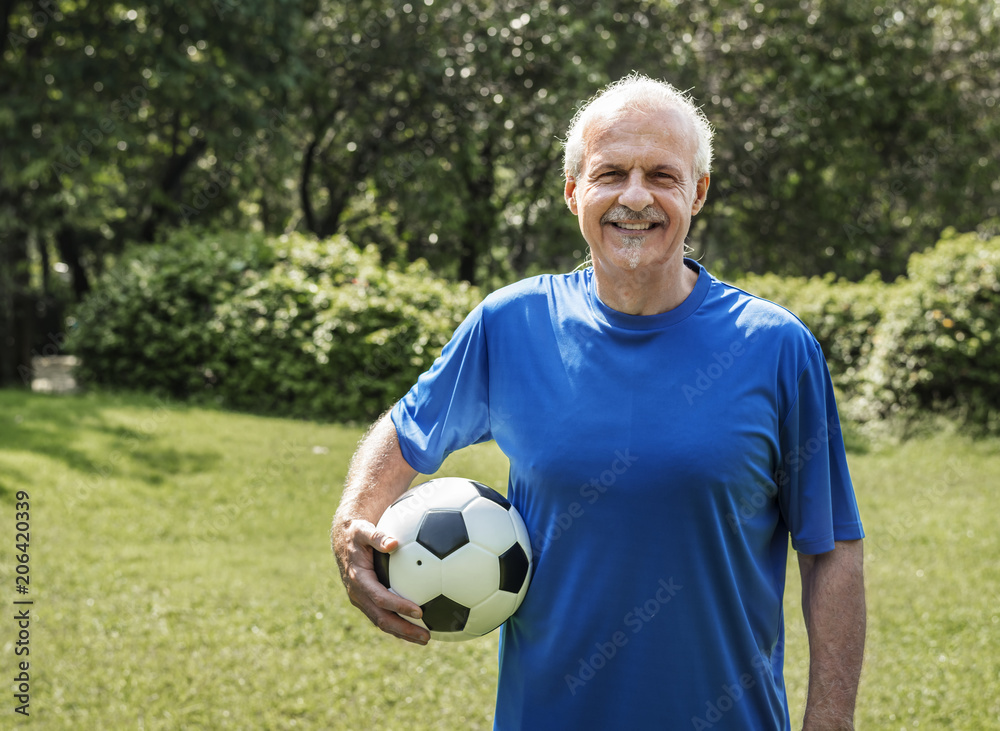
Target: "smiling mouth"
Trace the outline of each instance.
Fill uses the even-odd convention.
[[[648,221],[633,223],[621,221],[609,221],[610,224],[620,229],[630,231],[644,231],[652,229],[659,225],[657,222]]]

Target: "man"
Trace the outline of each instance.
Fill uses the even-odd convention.
[[[496,724],[498,729],[787,729],[790,725],[784,685],[782,600],[789,534],[799,557],[811,659],[806,729],[851,729],[866,630],[860,521],[848,470],[829,376],[818,343],[789,312],[720,282],[683,254],[691,219],[705,204],[710,179],[711,127],[688,98],[669,85],[634,74],[609,87],[575,116],[566,143],[566,199],[589,245],[593,266],[567,275],[535,277],[496,291],[469,315],[435,364],[369,433],[355,455],[332,533],[335,553],[351,600],[383,631],[422,644],[429,634],[395,614],[420,615],[419,607],[384,590],[372,573],[372,550],[392,551],[397,543],[372,525],[419,472],[430,475],[455,448],[493,438],[511,461],[508,497],[526,521],[535,553],[532,584],[520,609],[502,629]]]

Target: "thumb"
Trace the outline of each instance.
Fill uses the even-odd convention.
[[[369,545],[380,552],[387,553],[394,551],[398,546],[399,542],[396,538],[389,535],[384,531],[374,526],[370,526],[370,530],[366,531]]]

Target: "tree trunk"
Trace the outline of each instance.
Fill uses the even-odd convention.
[[[485,223],[478,216],[470,216],[463,227],[459,253],[459,265],[458,278],[472,285],[477,284],[476,272],[479,252],[479,244],[485,237]]]
[[[30,386],[32,375],[31,359],[35,317],[34,306],[35,298],[30,290],[29,258],[26,231],[16,230],[9,234],[3,248],[0,266],[0,331],[0,385],[15,385]]]
[[[70,269],[75,302],[79,302],[90,289],[89,278],[81,258],[81,249],[79,231],[64,225],[55,236],[61,259]]]
[[[478,154],[478,161],[467,160],[462,170],[465,185],[469,195],[466,218],[463,224],[459,248],[459,263],[458,278],[473,285],[477,284],[477,267],[483,247],[487,247],[487,254],[491,235],[496,226],[497,211],[494,205],[493,197],[495,190],[494,155],[493,140],[487,138]]]
[[[165,197],[177,200],[182,190],[181,185],[183,175],[188,169],[203,153],[207,148],[207,142],[203,139],[198,139],[193,141],[183,153],[173,155],[166,162],[164,171],[158,187]],[[158,227],[169,212],[169,208],[161,203],[153,203],[150,208],[150,212],[143,223],[138,237],[140,241],[150,242],[154,240]]]
[[[314,162],[314,156],[320,140],[319,136],[314,136],[312,140],[307,147],[303,157],[299,186],[300,202],[306,229],[313,234],[317,234],[316,221],[311,195],[310,184]]]

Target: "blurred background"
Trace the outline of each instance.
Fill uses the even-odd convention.
[[[246,0],[118,2],[4,0],[0,13],[0,385],[29,383],[33,357],[60,355],[82,322],[94,341],[113,338],[99,313],[73,319],[74,308],[115,265],[137,257],[155,272],[163,269],[141,250],[160,244],[180,251],[180,271],[214,234],[267,237],[291,234],[326,240],[333,236],[377,255],[374,266],[404,269],[420,260],[420,276],[481,286],[475,295],[535,272],[571,270],[586,254],[576,223],[562,203],[561,138],[575,110],[601,86],[635,70],[690,90],[718,132],[708,208],[696,220],[689,240],[697,257],[719,276],[776,275],[890,282],[906,272],[910,255],[931,248],[948,228],[990,239],[1000,223],[1000,7],[993,0],[890,3],[867,0],[748,3],[728,0],[602,2]],[[149,311],[147,331],[165,328],[178,314],[148,298],[125,306],[125,319]],[[271,265],[225,245],[231,265],[204,274],[210,280]],[[201,385],[218,383],[224,370],[195,355]],[[169,281],[162,284],[186,303],[201,296]],[[125,275],[119,271],[103,289],[117,292]],[[276,308],[263,303],[256,314],[271,321]],[[139,381],[182,395],[189,388]],[[393,330],[372,331],[383,346]],[[116,369],[110,360],[90,380]],[[201,308],[218,310],[221,295]]]

